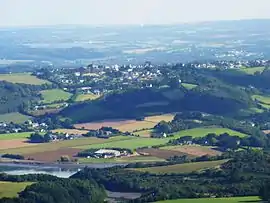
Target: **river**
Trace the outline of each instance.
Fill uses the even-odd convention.
[[[126,165],[124,164],[83,164],[85,165],[77,164],[48,164],[36,165],[30,164],[0,163],[0,173],[5,173],[13,175],[38,174],[36,173],[43,174],[47,174],[56,176],[62,178],[67,178],[71,176],[85,167],[94,168],[107,168],[120,165]]]

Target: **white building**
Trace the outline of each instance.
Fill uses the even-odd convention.
[[[118,157],[121,156],[121,152],[116,150],[102,149],[99,150],[94,153],[97,155],[104,156],[104,158],[114,157]]]

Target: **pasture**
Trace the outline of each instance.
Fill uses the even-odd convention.
[[[94,158],[81,158],[79,159],[79,163],[130,163],[147,162],[161,162],[165,161],[165,159],[157,158],[158,157],[146,156],[131,156],[129,157],[114,158],[108,159],[102,158],[98,159]]]
[[[253,99],[265,104],[270,104],[270,96],[258,95],[253,95],[252,98]]]
[[[170,151],[174,151],[179,152],[193,156],[199,157],[202,156],[206,155],[211,156],[215,156],[223,154],[221,152],[210,148],[205,146],[194,145],[190,146],[184,145],[181,146],[179,145],[175,146],[171,146],[160,148]]]
[[[22,113],[14,112],[16,113],[12,113],[0,114],[0,122],[11,123],[9,122],[18,123],[23,123],[28,120],[32,118],[31,117],[26,115],[20,114]]]
[[[4,134],[0,134],[0,140],[10,140],[19,139],[31,137],[29,136],[34,132],[23,132],[21,133],[12,133]]]
[[[37,153],[42,152],[56,151],[65,148],[70,148],[75,147],[79,148],[81,146],[85,146],[85,145],[89,146],[97,144],[105,143],[116,142],[120,140],[125,140],[132,139],[132,137],[117,136],[109,139],[92,138],[84,138],[72,140],[67,140],[55,142],[36,144],[31,144],[25,143],[29,145],[24,147],[10,148],[6,148],[2,150],[0,150],[0,155],[1,153],[20,154],[25,155],[29,155]]]
[[[194,171],[198,171],[207,169],[212,168],[219,167],[219,166],[229,160],[217,160],[219,161],[214,161],[196,162],[190,163],[178,164],[166,166],[150,167],[146,168],[142,168],[130,169],[133,170],[144,172],[147,172],[155,174],[163,174],[182,173],[190,173]]]
[[[265,69],[265,67],[253,67],[251,68],[243,67],[239,70],[247,74],[252,75],[253,75],[257,72],[262,73]]]
[[[85,149],[89,149],[94,148],[98,149],[103,148],[125,148],[129,149],[134,150],[138,148],[145,147],[158,146],[156,145],[164,144],[168,142],[168,139],[163,139],[145,138],[137,138],[133,137],[135,138],[129,138],[129,139],[103,143],[80,146],[77,146],[73,148]]]
[[[134,132],[134,134],[139,136],[142,137],[150,137],[152,132],[152,130],[141,130],[143,131],[138,131]]]
[[[259,197],[250,197],[246,196],[248,197],[238,197],[220,198],[207,198],[189,199],[185,199],[169,200],[159,201],[156,203],[243,203],[260,202],[260,201]]]
[[[7,198],[17,197],[18,193],[22,191],[29,185],[33,184],[34,183],[26,182],[20,182],[22,183],[14,182],[10,182],[0,181],[0,198],[6,197]]]
[[[47,104],[61,101],[65,101],[69,99],[70,98],[72,94],[68,92],[66,92],[60,89],[53,89],[49,90],[44,90],[40,92],[42,96],[42,102]]]
[[[90,100],[94,100],[100,98],[100,95],[90,94],[80,94],[76,96],[75,101],[76,102],[81,102]]]
[[[45,80],[40,79],[35,76],[33,76],[29,73],[13,73],[11,74],[0,74],[0,81],[2,80],[13,83],[19,83],[35,85],[49,84],[50,84],[50,82]]]
[[[210,127],[205,127],[203,128],[195,128],[187,130],[180,131],[174,134],[174,138],[179,138],[185,136],[191,136],[195,138],[196,137],[202,137],[210,133],[214,133],[218,135],[220,134],[227,133],[233,136],[235,136],[244,137],[248,135],[226,128]]]
[[[182,86],[189,90],[191,90],[197,87],[199,85],[188,83],[181,83]]]

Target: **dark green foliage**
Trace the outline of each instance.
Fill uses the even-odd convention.
[[[0,173],[0,181],[20,182],[29,182],[46,181],[54,181],[60,179],[55,176],[44,174],[38,174],[20,175],[9,175],[4,173]]]
[[[2,157],[5,158],[15,159],[22,160],[24,159],[24,156],[16,154],[3,154]]]
[[[260,196],[262,200],[269,202],[270,202],[270,185],[269,183],[270,182],[266,183],[261,187],[259,195]]]
[[[0,112],[1,114],[13,112],[23,111],[29,107],[31,102],[32,103],[39,99],[39,95],[38,91],[42,89],[42,87],[40,86],[21,84],[15,84],[3,81],[0,81]]]
[[[48,133],[44,135],[42,135],[38,133],[33,133],[32,135],[31,133],[29,140],[30,138],[30,142],[35,143],[43,143],[50,142],[51,139],[49,134]]]
[[[73,121],[82,122],[115,118],[136,118],[157,113],[164,113],[189,110],[194,111],[199,111],[217,114],[226,114],[238,111],[240,109],[248,107],[250,100],[246,94],[240,90],[236,90],[231,87],[227,87],[222,88],[223,86],[219,84],[213,92],[211,86],[196,88],[196,91],[188,91],[182,88],[174,89],[167,88],[159,89],[152,88],[150,89],[140,89],[130,90],[126,92],[112,94],[96,101],[87,102],[75,105],[68,108],[61,112],[61,115],[72,118]],[[158,102],[165,105],[154,105]],[[85,112],[90,112],[87,114],[83,113]]]
[[[64,179],[59,179],[53,182],[49,181],[39,182],[26,187],[26,189],[20,193],[18,198],[0,200],[0,202],[20,203],[24,202],[31,203],[90,203],[88,202],[95,203],[99,203],[103,202],[106,196],[105,192],[103,187],[99,186],[96,182],[92,181],[85,180],[85,181],[80,180]]]
[[[254,196],[259,195],[260,188],[263,182],[270,179],[268,175],[269,173],[270,164],[269,159],[270,155],[267,153],[251,151],[242,151],[240,152],[229,152],[226,156],[231,158],[231,160],[221,166],[221,169],[209,169],[203,172],[196,172],[189,174],[156,175],[128,170],[124,168],[118,167],[107,169],[93,169],[87,168],[72,176],[72,178],[87,179],[94,179],[99,183],[103,184],[108,189],[118,191],[132,191],[143,192],[142,197],[133,202],[153,202],[158,200],[182,198],[211,197],[210,196],[224,197],[229,196]],[[204,160],[203,157],[197,160]]]
[[[89,132],[88,133],[83,135],[83,136],[88,137],[93,137],[108,138],[113,136],[117,136],[123,133],[117,129],[115,129],[111,127],[101,127],[100,129],[96,130],[89,130]]]

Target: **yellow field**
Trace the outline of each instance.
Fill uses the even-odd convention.
[[[100,98],[101,95],[89,94],[80,94],[76,97],[75,101],[78,102],[80,102],[90,100],[94,100]]]
[[[129,123],[122,125],[121,125],[117,127],[116,128],[122,132],[132,132],[136,130],[149,129],[154,127],[157,123],[158,122],[144,121],[136,121]]]
[[[151,129],[161,121],[163,120],[166,121],[170,121],[174,118],[174,114],[165,114],[163,115],[153,116],[149,116],[144,119],[143,121],[131,120],[111,120],[96,122],[94,122],[79,124],[74,125],[74,127],[79,129],[83,128],[85,129],[94,130],[98,129],[102,127],[111,127],[119,130],[123,132],[132,132],[141,130],[146,129]]]
[[[157,123],[161,121],[165,121],[167,122],[172,121],[175,115],[173,114],[162,114],[164,115],[152,116],[145,117],[145,121],[148,121]]]
[[[134,134],[139,136],[142,137],[151,137],[151,134],[152,130],[144,130],[142,131],[134,132]]]
[[[6,197],[7,198],[17,197],[18,193],[22,191],[26,188],[26,186],[33,184],[34,183],[26,182],[19,183],[15,182],[8,182],[0,181],[0,198]]]

